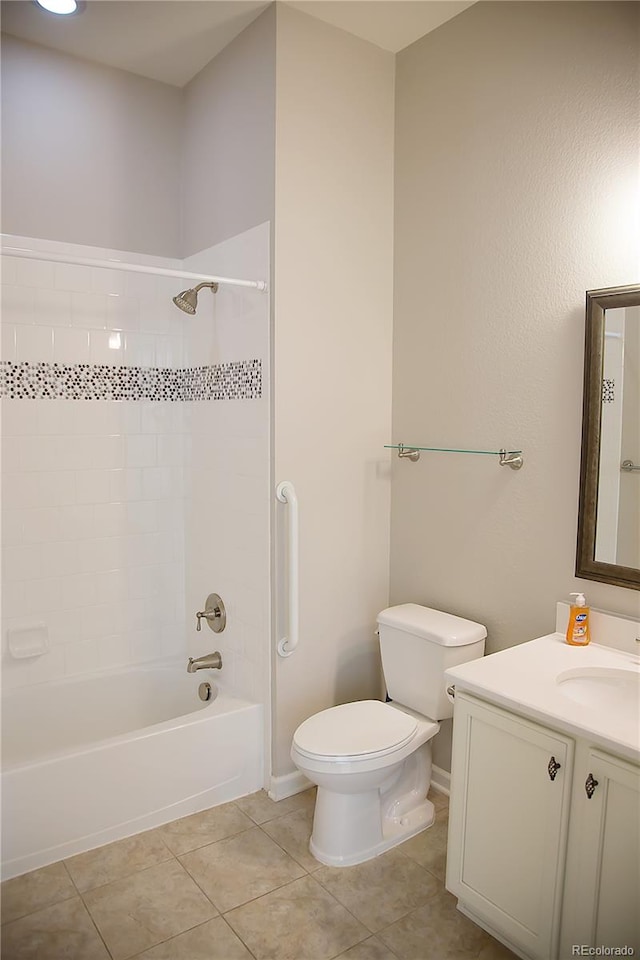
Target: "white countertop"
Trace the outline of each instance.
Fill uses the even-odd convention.
[[[594,745],[637,762],[640,758],[640,695],[630,709],[617,709],[615,702],[606,709],[575,702],[562,693],[556,677],[565,671],[577,668],[611,668],[628,670],[640,676],[639,656],[591,642],[587,647],[568,646],[562,633],[553,633],[447,670],[445,675],[447,684],[454,683],[457,691],[464,690],[553,728],[587,740]]]

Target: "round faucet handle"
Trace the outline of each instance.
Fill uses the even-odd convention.
[[[196,630],[201,632],[201,618],[205,618],[210,628],[217,633],[221,632],[225,629],[226,623],[226,611],[222,600],[218,594],[209,594],[207,598],[204,611],[200,611],[196,613]]]

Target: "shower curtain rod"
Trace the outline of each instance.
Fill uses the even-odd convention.
[[[100,260],[53,253],[46,253],[27,248],[16,247],[8,245],[1,248],[0,252],[5,256],[68,264],[117,270],[123,270],[136,273],[164,276],[210,283],[211,282],[251,288],[263,292],[268,289],[266,281],[243,280],[224,277],[206,275],[192,272],[132,264],[114,259]]]

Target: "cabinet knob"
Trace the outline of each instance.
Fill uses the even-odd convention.
[[[585,789],[588,799],[591,799],[593,795],[598,784],[598,782],[593,776],[590,772],[585,782]]]
[[[558,770],[561,769],[561,764],[557,762],[554,756],[552,756],[547,767],[550,780],[555,780]]]

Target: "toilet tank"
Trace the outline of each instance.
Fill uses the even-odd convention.
[[[481,624],[413,603],[409,603],[386,608],[377,617],[383,671],[389,698],[433,720],[442,720],[453,716],[453,705],[446,694],[444,672],[449,668],[483,656],[487,630]]]

